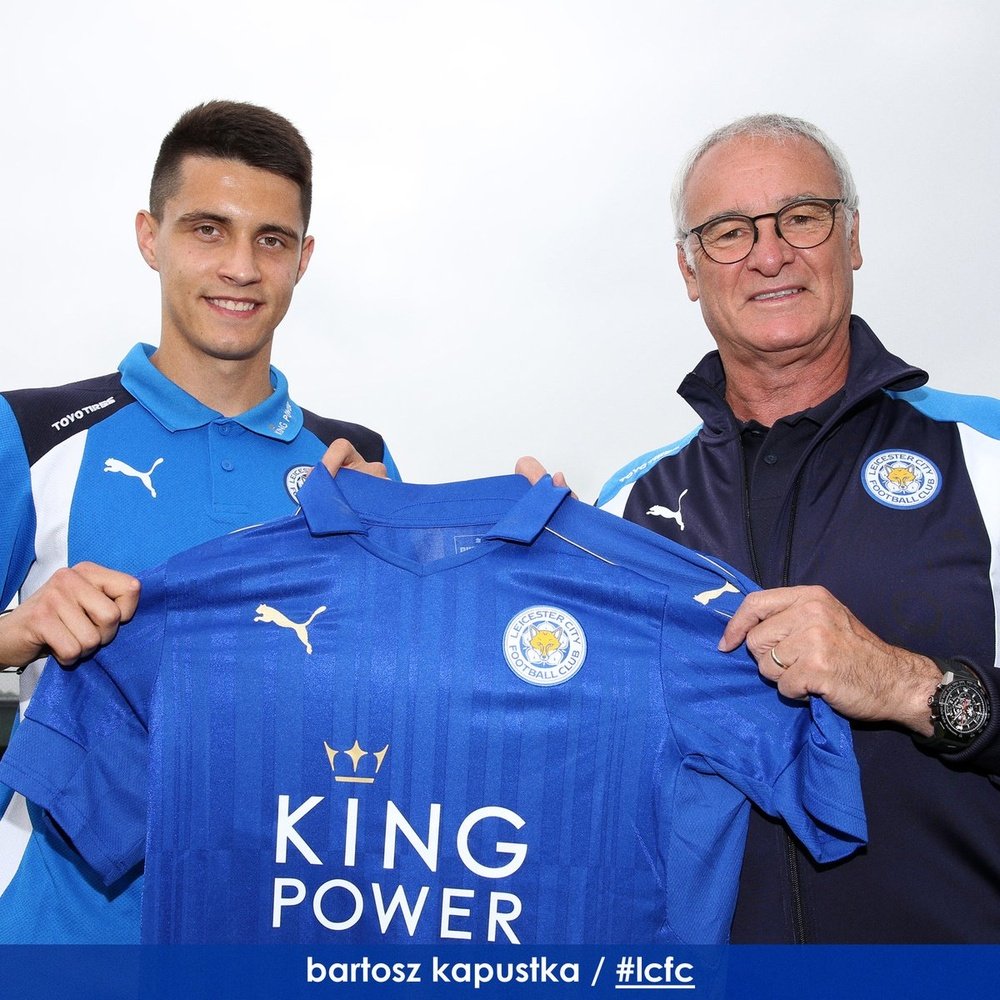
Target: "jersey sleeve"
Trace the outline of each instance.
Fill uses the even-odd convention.
[[[781,697],[774,686],[760,676],[755,662],[743,648],[725,655],[714,648],[722,627],[706,631],[701,610],[680,613],[676,605],[668,605],[669,643],[665,643],[663,669],[666,696],[670,697],[672,730],[683,759],[682,780],[687,786],[708,774],[717,776],[769,815],[781,818],[818,863],[846,857],[867,841],[867,832],[858,769],[848,722],[818,697],[802,703]],[[675,815],[698,815],[680,810]]]
[[[111,644],[69,671],[50,660],[30,705],[0,765],[0,779],[43,808],[107,885],[111,885],[144,857],[147,811],[148,725],[163,635],[165,609],[161,570],[143,575],[140,608],[132,621],[123,626]]]
[[[19,589],[34,558],[33,541],[35,517],[28,460],[19,425],[6,399],[0,396],[0,495],[3,499],[0,509],[0,572],[2,576],[2,590],[0,594],[0,607],[5,609]]]

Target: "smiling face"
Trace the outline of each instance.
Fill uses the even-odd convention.
[[[162,307],[161,340],[156,363],[168,376],[201,368],[210,360],[245,363],[266,373],[273,333],[288,309],[294,287],[306,270],[313,248],[312,237],[304,238],[299,187],[288,178],[232,160],[190,155],[183,160],[180,184],[164,204],[160,219],[141,211],[136,218],[137,239],[145,261],[160,274]]]
[[[808,249],[794,249],[776,235],[772,218],[758,221],[759,238],[748,257],[738,263],[720,264],[708,259],[693,237],[694,266],[688,265],[682,248],[678,247],[678,260],[691,300],[700,302],[704,320],[717,343],[724,365],[753,362],[775,357],[818,358],[825,352],[842,351],[848,335],[853,287],[853,271],[862,266],[856,215],[851,237],[846,236],[844,207],[837,205],[834,231],[822,245]],[[790,138],[782,142],[763,138],[737,137],[710,148],[696,164],[688,180],[685,196],[685,219],[692,226],[724,214],[757,215],[774,212],[793,201],[810,197],[835,198],[841,194],[833,165],[821,147],[806,138]]]

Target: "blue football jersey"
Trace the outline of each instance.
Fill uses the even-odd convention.
[[[725,622],[751,585],[730,568],[574,500],[546,479],[531,488],[519,476],[419,487],[318,469],[299,492],[303,513],[204,544],[146,575],[140,612],[111,645],[74,671],[47,670],[0,776],[46,808],[88,861],[110,882],[144,858],[143,938],[155,942],[331,942],[714,943],[728,938],[750,802],[783,819],[820,862],[845,857],[865,840],[865,823],[849,728],[823,701],[783,701],[743,651],[723,655],[716,647]]]

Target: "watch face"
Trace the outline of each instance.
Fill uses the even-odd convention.
[[[985,726],[989,718],[989,708],[982,689],[976,684],[963,680],[958,680],[942,688],[939,704],[940,720],[944,728],[956,736],[967,737],[978,734]]]

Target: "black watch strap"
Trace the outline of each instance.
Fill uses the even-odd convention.
[[[966,749],[987,727],[991,714],[991,703],[989,693],[974,671],[960,660],[934,660],[942,674],[941,680],[928,702],[934,733],[929,737],[913,736],[915,743],[923,749],[932,753],[955,753]]]

